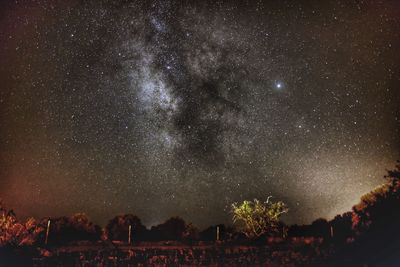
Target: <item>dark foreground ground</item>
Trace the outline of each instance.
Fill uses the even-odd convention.
[[[170,242],[137,243],[132,245],[121,243],[102,242],[94,243],[79,243],[66,246],[30,247],[19,248],[5,247],[0,248],[0,267],[103,267],[120,266],[124,267],[143,266],[149,267],[156,266],[252,266],[324,266],[328,267],[339,266],[370,267],[376,266],[389,267],[400,266],[400,249],[395,243],[392,250],[387,245],[384,249],[374,246],[367,250],[363,247],[358,251],[353,245],[349,245],[340,247],[330,242],[325,242],[321,239],[305,238],[293,238],[285,240],[265,242],[261,244],[238,244],[215,242],[202,242],[194,244],[189,244]]]
[[[318,240],[296,240],[290,243],[284,242],[254,246],[250,245],[237,245],[217,243],[204,243],[193,245],[181,244],[169,242],[157,243],[143,243],[130,246],[122,244],[105,243],[91,244],[81,244],[70,246],[13,251],[4,252],[0,255],[3,259],[1,266],[34,266],[38,267],[51,266],[69,267],[82,266],[93,266],[97,267],[110,266],[205,266],[324,266],[326,257]]]

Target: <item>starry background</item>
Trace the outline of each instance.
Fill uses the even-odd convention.
[[[351,209],[361,196],[382,182],[381,178],[400,156],[400,52],[400,5],[398,1],[179,1],[16,1],[2,2],[0,9],[0,148],[0,197],[21,216],[67,215],[84,210],[96,223],[104,223],[118,213],[135,213],[149,226],[162,222],[171,216],[178,215],[198,226],[230,222],[229,206],[233,201],[271,196],[286,201],[291,211],[284,219],[289,223],[307,223],[319,217],[331,218],[337,214]]]

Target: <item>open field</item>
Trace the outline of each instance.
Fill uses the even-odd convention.
[[[309,265],[321,266],[324,258],[321,248],[321,244],[320,240],[295,240],[291,242],[270,243],[258,246],[254,245],[233,244],[229,244],[209,242],[204,242],[192,245],[175,242],[149,242],[131,245],[120,243],[102,242],[91,244],[80,244],[68,246],[46,248],[42,248],[31,252],[32,261],[27,260],[23,263],[14,262],[17,264],[26,264],[37,267],[58,266],[163,266],[300,266]]]

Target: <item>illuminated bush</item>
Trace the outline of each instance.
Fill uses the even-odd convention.
[[[37,241],[38,237],[45,229],[39,226],[38,226],[37,222],[32,218],[27,219],[24,223],[18,221],[13,211],[11,210],[7,210],[0,200],[0,246],[9,245],[16,246],[31,245]]]
[[[238,226],[240,231],[244,233],[247,237],[252,238],[258,237],[264,234],[272,234],[277,232],[280,220],[281,215],[288,212],[286,204],[281,201],[275,202],[270,201],[270,196],[266,201],[262,202],[256,199],[254,201],[250,201],[246,200],[239,204],[234,202],[232,205],[233,220]]]

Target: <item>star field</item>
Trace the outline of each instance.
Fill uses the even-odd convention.
[[[397,50],[400,44],[400,5],[393,1],[215,1],[54,1],[9,2],[0,7],[0,79],[1,83],[0,174],[0,196],[22,216],[64,215],[84,211],[96,222],[103,223],[118,213],[135,213],[149,226],[177,215],[200,226],[230,221],[229,207],[232,202],[271,195],[288,203],[290,211],[284,220],[303,224],[319,217],[330,218],[351,208],[361,196],[382,182],[381,178],[400,156],[400,74],[400,56]]]

